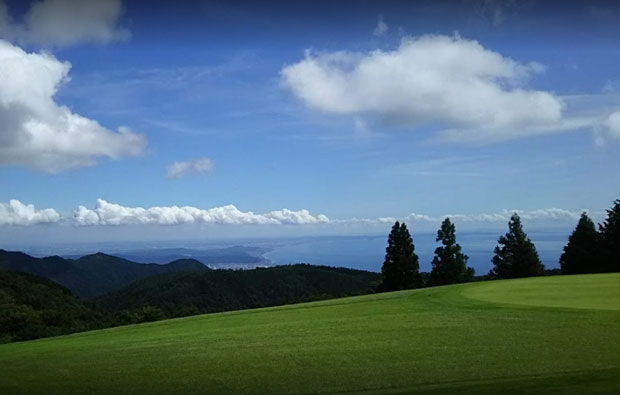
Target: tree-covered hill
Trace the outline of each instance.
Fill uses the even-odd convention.
[[[341,268],[299,264],[249,270],[217,270],[198,272],[173,273],[154,276],[139,280],[118,291],[93,299],[96,304],[109,310],[138,310],[148,307],[158,308],[165,317],[272,306],[320,299],[333,298],[371,292],[380,281],[381,275],[377,273]]]
[[[76,297],[66,288],[54,282],[42,277],[29,274],[0,270],[0,342],[18,341],[58,335],[93,329],[105,326],[109,323],[108,315],[89,306]]]
[[[84,256],[76,260],[62,258],[57,256],[41,258],[36,258],[20,252],[11,252],[0,249],[0,269],[30,273],[48,278],[68,288],[77,295],[86,299],[101,295],[118,289],[138,279],[158,274],[186,271],[206,271],[210,270],[198,261],[191,259],[184,259],[175,261],[168,264],[139,264],[117,257],[101,253]]]
[[[135,263],[124,259],[100,253],[85,256],[75,260],[58,257],[35,258],[23,253],[0,250],[0,341],[15,341],[45,337],[105,327],[197,314],[270,306],[368,293],[374,291],[381,279],[381,274],[356,270],[303,264],[246,270],[211,270],[194,259],[181,259],[164,265]],[[96,296],[93,300],[96,304],[85,303],[74,295],[84,298]]]

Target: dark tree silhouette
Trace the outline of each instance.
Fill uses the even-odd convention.
[[[421,277],[419,271],[419,262],[418,257],[415,253],[415,248],[410,234],[405,223],[401,224],[397,221],[394,225],[388,237],[388,245],[386,249],[386,254],[382,269],[383,278],[382,289],[388,291],[416,288],[421,287]]]
[[[602,248],[603,252],[602,265],[602,271],[609,272],[613,272],[620,271],[620,199],[614,200],[614,206],[607,210],[607,217],[603,224],[599,225],[602,241]]]
[[[461,246],[456,241],[455,226],[447,217],[442,223],[440,228],[437,233],[436,241],[442,241],[442,246],[435,248],[435,256],[432,262],[432,269],[429,280],[429,285],[435,286],[438,285],[444,285],[464,282],[472,280],[475,273],[474,269],[466,266],[468,256],[461,252]]]
[[[508,224],[509,228],[509,232],[499,238],[498,243],[494,251],[495,254],[492,260],[494,267],[489,273],[490,277],[501,278],[514,278],[536,276],[544,274],[544,267],[539,258],[538,254],[534,245],[523,230],[520,218],[516,212],[511,217]]]
[[[575,229],[569,238],[568,243],[563,250],[564,251],[560,258],[560,263],[562,274],[575,274],[599,272],[602,271],[601,263],[600,244],[600,236],[595,227],[594,223],[584,211]]]

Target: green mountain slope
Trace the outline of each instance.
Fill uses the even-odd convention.
[[[601,394],[620,393],[620,274],[561,276],[477,283],[371,295],[280,307],[205,315],[103,330],[31,342],[0,345],[0,393],[117,393],[278,393],[295,394],[328,393],[393,394],[397,393],[520,394]],[[555,293],[548,291],[549,287],[564,290],[562,306],[555,306]],[[602,294],[605,300],[604,308],[597,308]],[[538,295],[539,304],[529,302],[534,294]]]
[[[166,317],[225,311],[279,305],[304,301],[339,297],[370,292],[373,286],[380,282],[381,275],[377,273],[349,269],[299,264],[249,270],[216,270],[197,272],[172,273],[144,278],[133,283],[120,290],[94,299],[94,303],[111,310],[133,310],[148,306],[160,308]]]
[[[106,315],[86,305],[63,286],[44,278],[24,273],[10,272],[0,270],[0,342],[18,341],[88,330],[101,327],[106,321]]]
[[[57,256],[42,258],[36,258],[20,252],[11,252],[0,249],[0,269],[24,272],[42,276],[53,280],[63,285],[81,298],[91,298],[120,288],[138,279],[159,274],[184,271],[205,271],[210,270],[198,261],[187,259],[175,261],[168,264],[139,264],[120,258],[100,253],[85,256],[75,260],[61,258]]]

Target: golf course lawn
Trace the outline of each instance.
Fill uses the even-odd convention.
[[[35,341],[0,345],[0,394],[20,393],[63,394],[109,393],[116,394],[159,393],[361,393],[366,394],[417,393],[501,394],[522,393],[620,393],[620,274],[559,276],[475,283],[397,292],[270,308],[191,317],[89,332]]]

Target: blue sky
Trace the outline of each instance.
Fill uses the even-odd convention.
[[[15,58],[44,53],[57,65],[66,64],[66,78],[50,85],[45,72],[23,84],[50,86],[45,109],[39,111],[38,92],[21,94],[17,69],[8,67],[0,71],[1,105],[20,104],[31,110],[16,128],[8,109],[0,113],[0,156],[0,227],[10,240],[18,241],[39,234],[75,239],[89,233],[105,239],[140,229],[144,237],[167,237],[185,224],[208,224],[209,232],[246,235],[312,233],[381,232],[396,217],[433,229],[444,214],[461,215],[463,227],[505,226],[506,210],[522,210],[532,226],[573,226],[581,209],[590,210],[597,220],[620,192],[620,116],[613,117],[620,109],[620,8],[611,2],[545,2],[539,1],[369,2],[183,2],[177,5],[163,2],[106,1],[90,10],[87,1],[78,12],[70,0],[44,0],[37,11],[31,5],[12,1],[0,2],[0,35]],[[56,113],[61,107],[99,125],[50,121],[50,140],[22,139],[26,135],[43,132],[23,122]],[[132,208],[185,206],[205,210],[234,205],[240,213],[174,214],[171,221]],[[42,58],[32,59],[33,71],[44,70]],[[104,215],[99,198],[114,205]],[[99,28],[81,29],[79,19]],[[83,217],[74,214],[83,205]]]

